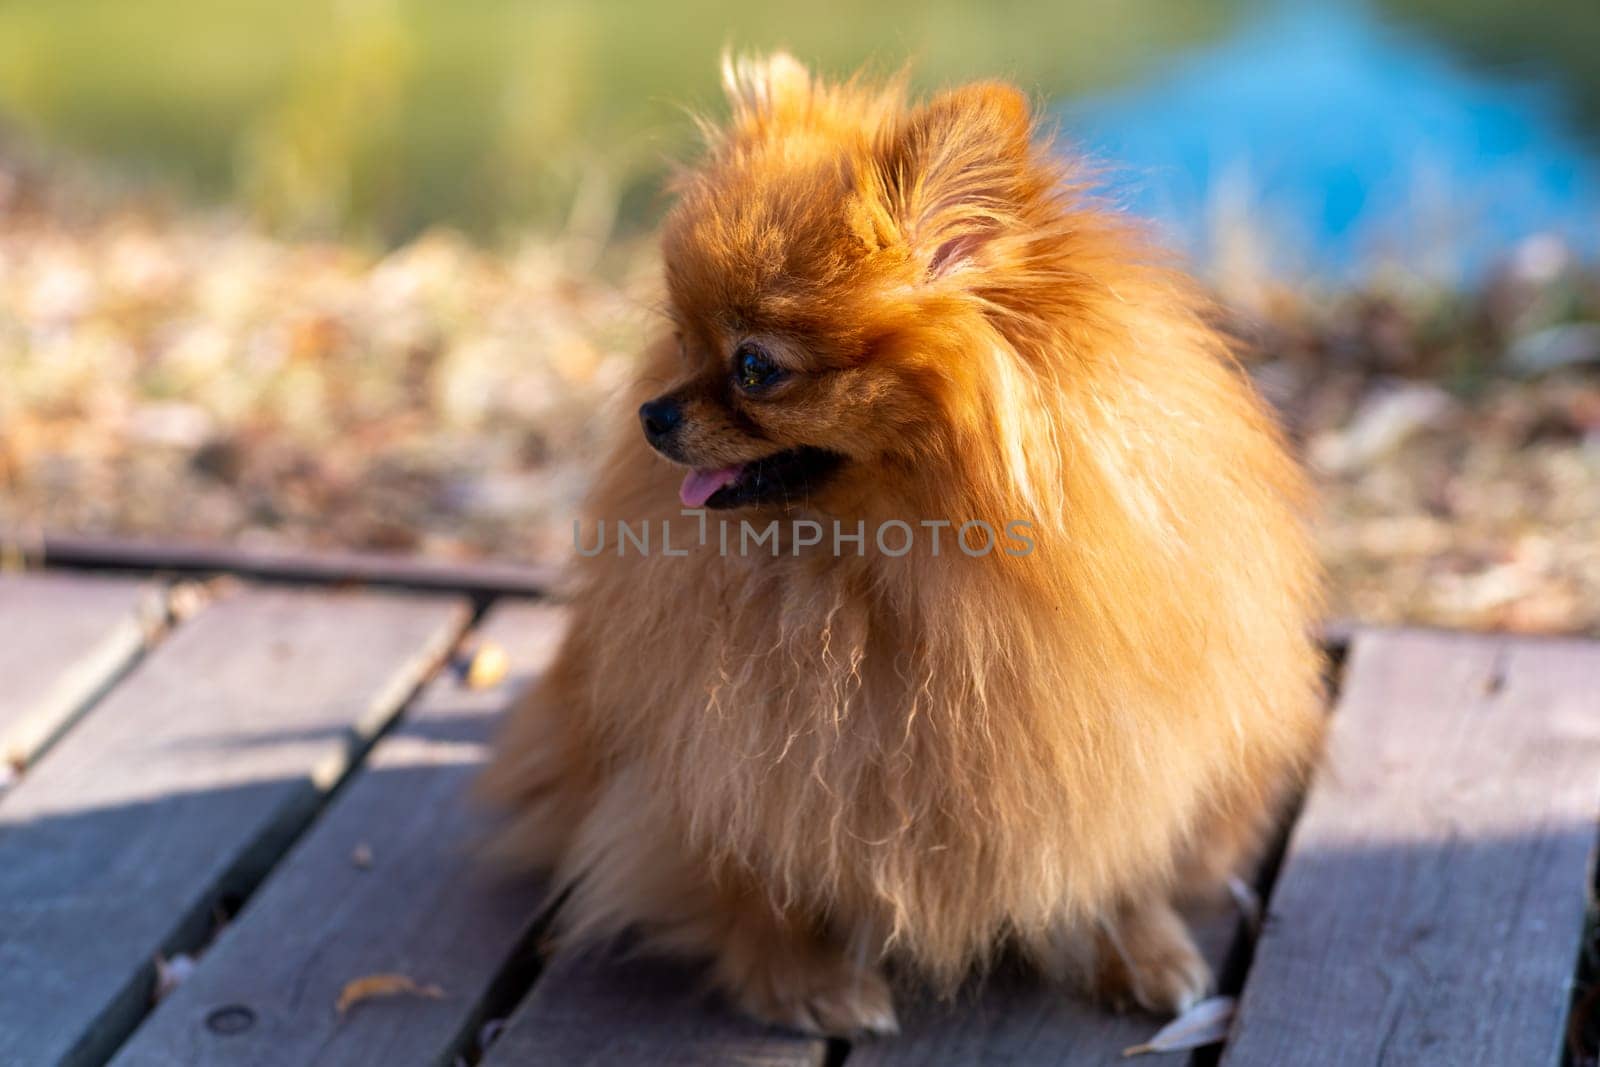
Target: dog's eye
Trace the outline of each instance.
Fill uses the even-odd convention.
[[[756,392],[769,387],[784,377],[786,372],[772,361],[760,346],[750,342],[745,342],[739,346],[734,355],[734,367],[735,377],[740,388],[748,392]]]

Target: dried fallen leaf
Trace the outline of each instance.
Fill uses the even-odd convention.
[[[194,958],[185,954],[177,954],[169,959],[161,956],[155,957],[156,979],[153,1001],[158,1003],[162,1000],[193,973],[197,965]]]
[[[439,1000],[446,995],[440,987],[430,984],[420,984],[405,974],[383,973],[365,976],[348,982],[343,988],[337,1002],[337,1012],[342,1016],[355,1006],[369,999],[407,995]]]
[[[360,842],[352,849],[351,861],[354,866],[362,870],[368,870],[372,867],[374,858],[371,846],[364,842]]]
[[[181,622],[193,617],[222,591],[217,584],[195,581],[185,581],[176,585],[167,593],[166,604],[168,613],[174,622]]]
[[[485,642],[475,650],[466,666],[464,678],[468,687],[474,689],[485,689],[494,687],[504,680],[509,671],[509,660],[504,648],[493,642]]]
[[[1128,1057],[1144,1054],[1188,1050],[1202,1047],[1220,1042],[1225,1039],[1237,1004],[1233,997],[1219,996],[1203,1000],[1156,1032],[1148,1041],[1124,1049],[1122,1055]]]

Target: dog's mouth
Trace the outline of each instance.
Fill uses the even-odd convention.
[[[772,503],[788,503],[801,500],[827,480],[844,462],[843,455],[819,448],[804,446],[784,451],[742,464],[713,469],[694,468],[686,475],[680,488],[680,500],[685,507],[724,509]]]

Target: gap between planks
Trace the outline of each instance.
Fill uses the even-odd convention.
[[[14,782],[99,701],[160,640],[173,621],[169,604],[170,587],[149,579],[107,579],[57,573],[0,572],[0,677],[6,681],[0,692],[0,792]]]

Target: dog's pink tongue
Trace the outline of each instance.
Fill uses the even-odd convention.
[[[680,488],[680,499],[683,505],[690,508],[699,508],[720,489],[735,482],[742,468],[738,465],[714,470],[692,469],[685,477]]]

